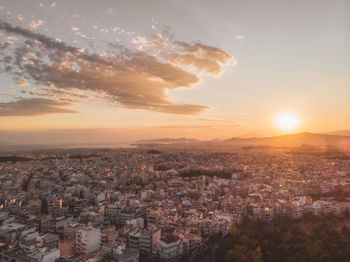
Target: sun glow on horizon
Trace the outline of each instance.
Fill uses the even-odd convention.
[[[276,120],[276,125],[277,125],[279,129],[286,131],[292,131],[296,129],[299,125],[300,121],[298,117],[294,114],[290,113],[283,113],[278,116]]]

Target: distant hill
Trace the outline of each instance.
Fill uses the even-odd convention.
[[[142,140],[135,142],[138,143],[173,143],[197,143],[201,141],[197,139],[189,138],[182,137],[180,138],[162,138],[156,139]]]
[[[294,134],[278,136],[257,138],[233,138],[225,140],[226,143],[231,143],[245,146],[250,145],[259,145],[279,147],[298,146],[305,145],[305,144],[309,145],[329,147],[335,147],[341,144],[350,147],[350,136],[331,135],[325,134],[303,133],[297,133],[299,134]]]
[[[323,134],[331,135],[346,136],[350,136],[350,130],[335,130],[337,131],[327,132],[329,133],[325,133]]]
[[[262,136],[256,133],[247,133],[245,134],[241,134],[243,135],[236,136],[236,138],[257,138]]]

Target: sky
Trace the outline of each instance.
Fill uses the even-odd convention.
[[[332,0],[287,1],[275,0],[209,1],[171,0],[148,1],[76,0],[0,0],[0,141],[16,133],[20,143],[31,142],[40,142],[40,135],[49,133],[47,141],[60,135],[75,141],[77,132],[86,140],[93,140],[97,133],[108,140],[119,141],[163,137],[193,137],[202,139],[225,138],[236,136],[267,136],[284,134],[288,132],[324,132],[350,129],[350,1]],[[292,130],[284,130],[276,125],[278,117],[286,114],[295,116],[298,120],[298,126]],[[26,136],[35,133],[37,137]]]

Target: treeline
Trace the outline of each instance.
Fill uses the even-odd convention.
[[[163,152],[158,150],[152,149],[151,149],[146,152],[149,154],[160,154]]]
[[[274,219],[272,224],[267,224],[254,219],[248,221],[243,225],[238,228],[234,225],[232,225],[230,233],[226,238],[219,237],[214,241],[218,243],[212,254],[211,261],[240,262],[284,262],[335,262],[350,261],[350,231],[345,224],[342,227],[336,228],[335,224],[340,224],[336,217],[331,216],[316,217],[308,214],[303,220],[297,221],[288,216],[279,216]]]
[[[289,152],[290,154],[299,155],[321,156],[322,156],[328,159],[341,160],[345,160],[350,159],[350,156],[343,152],[338,150],[331,150],[323,151],[319,149],[315,150],[315,149],[308,150],[298,149],[300,150],[290,151]]]
[[[70,155],[69,158],[72,159],[78,159],[82,160],[80,159],[91,158],[100,157],[99,155],[95,154],[91,154],[89,155]]]
[[[188,170],[184,170],[179,173],[179,176],[183,177],[181,178],[192,177],[205,176],[212,177],[216,176],[217,177],[226,179],[230,179],[234,170],[229,170],[231,171],[225,170],[213,170],[195,169],[190,169]]]
[[[19,156],[0,156],[0,162],[9,162],[9,161],[13,162],[26,161],[31,161],[35,159],[26,157]]]
[[[346,201],[346,198],[350,197],[350,191],[345,187],[338,185],[335,186],[331,191],[323,193],[322,192],[321,186],[317,184],[316,184],[312,186],[312,189],[310,195],[314,201],[317,200],[321,199],[323,197],[332,197],[337,201]]]

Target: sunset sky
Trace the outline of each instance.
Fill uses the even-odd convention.
[[[350,129],[350,1],[327,0],[299,1],[264,0],[218,1],[161,0],[157,1],[67,0],[46,1],[40,0],[0,0],[0,134],[21,134],[46,131],[69,134],[77,131],[88,140],[93,138],[92,130],[100,129],[110,133],[116,141],[163,137],[193,137],[205,139],[222,138],[245,135],[260,136],[278,135],[288,132],[324,132]],[[299,124],[292,130],[284,130],[276,125],[278,117],[289,113],[297,118]]]

